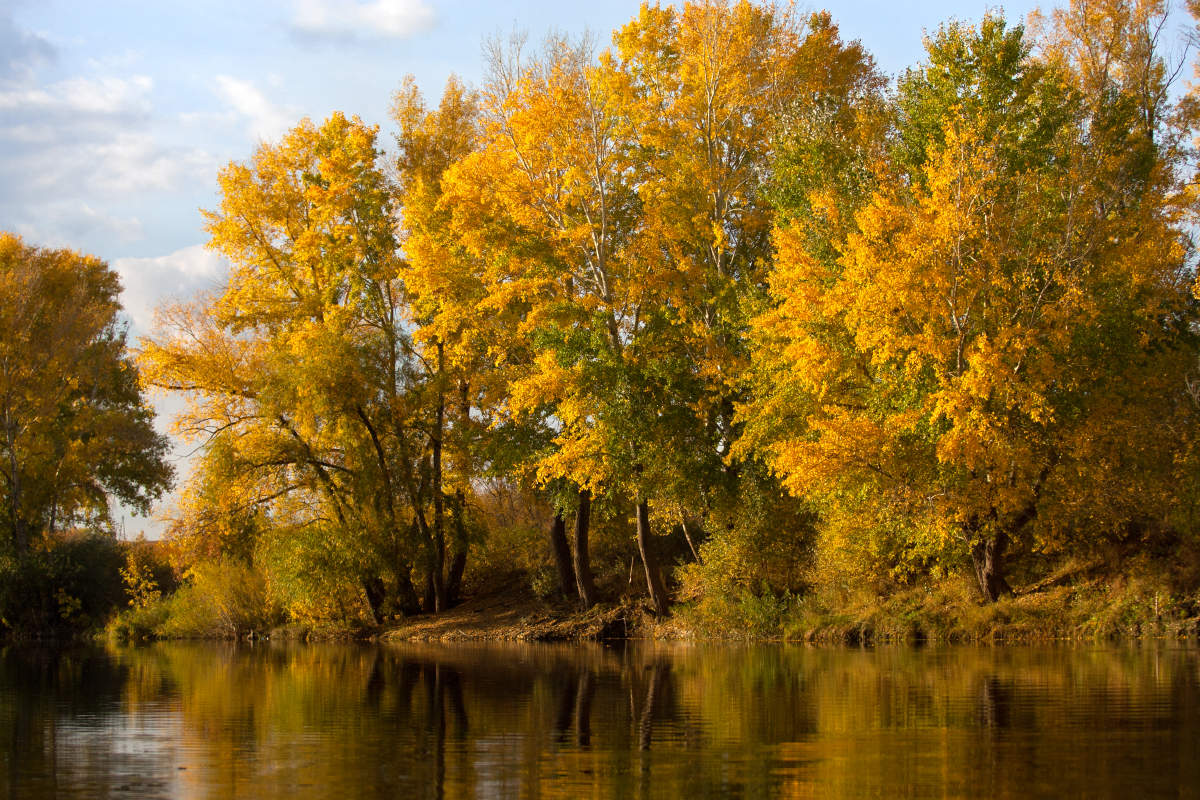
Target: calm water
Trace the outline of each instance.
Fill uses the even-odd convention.
[[[1102,649],[956,648],[845,650],[773,647],[427,646],[226,646],[166,644],[134,649],[49,651],[11,648],[0,652],[0,780],[10,797],[379,798],[780,797],[858,798],[977,797],[1200,797],[1200,650],[1177,646]]]

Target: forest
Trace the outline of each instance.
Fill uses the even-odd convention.
[[[238,636],[291,626],[309,631],[376,631],[492,591],[537,598],[566,614],[615,607],[685,635],[795,636],[822,625],[874,625],[880,632],[985,634],[998,620],[1105,635],[1200,619],[1200,313],[1196,267],[1198,91],[1186,83],[1200,2],[1189,0],[1186,36],[1161,0],[1077,0],[1017,23],[998,13],[928,31],[923,61],[889,80],[859,42],[844,41],[832,16],[756,2],[702,1],[645,6],[603,46],[588,38],[500,36],[485,45],[486,79],[476,88],[451,78],[435,101],[407,78],[392,98],[390,131],[341,113],[296,127],[218,174],[219,204],[203,213],[210,246],[231,265],[220,289],[159,308],[154,332],[127,343],[116,274],[97,258],[0,237],[0,408],[4,542],[0,546],[0,629],[17,634],[106,624],[122,636]],[[172,431],[196,450],[161,543],[112,540],[111,497],[145,510],[173,484],[166,439],[152,428],[151,392],[185,399]]]

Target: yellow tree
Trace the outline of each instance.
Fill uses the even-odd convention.
[[[163,311],[159,332],[144,343],[142,361],[149,380],[161,388],[188,393],[192,404],[177,422],[182,431],[201,436],[211,468],[228,473],[229,487],[246,493],[227,506],[236,516],[262,509],[274,526],[291,530],[296,558],[305,558],[302,541],[337,541],[371,611],[380,618],[388,597],[404,611],[414,610],[417,602],[410,576],[417,542],[430,540],[424,505],[427,492],[420,462],[422,437],[414,422],[417,404],[409,390],[417,379],[405,327],[391,192],[380,165],[375,129],[337,113],[319,127],[305,120],[275,145],[262,145],[249,164],[232,164],[220,173],[220,208],[206,214],[212,247],[231,260],[228,284],[215,296]],[[197,486],[198,511],[212,511]]]
[[[777,306],[758,320],[761,331],[791,361],[791,375],[780,376],[777,359],[765,363],[783,381],[746,409],[791,417],[762,438],[772,463],[793,491],[825,499],[827,520],[845,519],[849,509],[901,533],[906,548],[934,552],[960,542],[971,557],[981,591],[991,601],[1007,590],[1004,555],[1015,544],[1048,546],[1139,524],[1144,502],[1165,486],[1153,471],[1168,453],[1161,421],[1182,409],[1180,379],[1191,310],[1182,289],[1188,257],[1174,204],[1176,180],[1170,141],[1157,126],[1137,173],[1126,146],[1146,132],[1129,96],[1111,83],[1093,92],[1068,63],[1031,57],[1023,32],[990,15],[977,29],[952,24],[928,41],[929,63],[903,77],[896,100],[896,128],[888,158],[872,166],[874,187],[829,259],[810,245],[820,238],[813,215],[800,215],[778,231],[779,265],[770,287]],[[1137,36],[1141,29],[1131,22],[1121,35]],[[812,208],[829,202],[810,196]]]
[[[433,411],[429,437],[433,512],[430,580],[428,589],[440,609],[456,596],[467,561],[467,502],[472,480],[478,473],[480,426],[472,417],[472,409],[483,409],[490,401],[487,380],[488,345],[500,330],[494,318],[481,316],[477,310],[485,294],[479,259],[472,257],[454,236],[443,195],[442,179],[447,170],[475,150],[478,138],[478,98],[453,77],[448,81],[438,108],[429,110],[410,76],[394,97],[391,115],[398,126],[397,205],[401,212],[405,260],[400,273],[406,307],[413,329],[417,360],[426,372],[425,381]],[[446,500],[452,505],[455,553],[446,574]]]
[[[538,57],[524,62],[519,43],[492,46],[490,79],[482,94],[482,147],[454,166],[445,181],[455,232],[468,252],[483,264],[487,291],[478,311],[515,320],[508,341],[492,342],[490,349],[507,382],[507,397],[498,411],[501,420],[535,420],[554,441],[526,458],[524,465],[542,485],[564,480],[578,487],[574,563],[580,597],[587,606],[596,601],[588,556],[588,519],[592,494],[604,493],[615,476],[613,455],[623,456],[631,445],[613,428],[626,392],[621,390],[627,346],[640,325],[643,294],[628,280],[626,250],[637,221],[637,208],[617,133],[617,99],[592,62],[589,46],[553,38]]]

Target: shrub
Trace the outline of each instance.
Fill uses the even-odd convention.
[[[238,561],[225,559],[200,563],[189,570],[188,580],[174,595],[162,602],[166,607],[166,613],[157,630],[158,635],[167,638],[228,638],[240,636],[253,631],[266,631],[281,621],[282,614],[269,602],[265,578],[254,569]]]
[[[122,603],[124,594],[120,571],[124,563],[121,544],[109,535],[96,532],[71,532],[43,542],[35,549],[18,558],[8,554],[0,557],[0,630],[21,638],[69,636],[80,633],[107,620]]]

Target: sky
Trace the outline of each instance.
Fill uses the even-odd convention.
[[[258,142],[275,140],[304,116],[319,121],[337,109],[380,125],[385,143],[392,133],[386,110],[404,75],[412,74],[427,96],[436,99],[450,73],[476,86],[482,79],[484,39],[522,29],[534,40],[552,31],[576,34],[590,31],[601,46],[608,43],[612,30],[636,15],[636,0],[483,2],[472,0],[241,0],[237,2],[0,0],[0,230],[15,231],[29,244],[77,249],[107,260],[122,276],[132,337],[148,331],[156,304],[220,286],[226,265],[206,248],[200,208],[216,207],[216,174],[224,164],[249,158]],[[971,0],[914,3],[874,0],[841,0],[828,6],[845,40],[861,39],[883,71],[893,76],[922,59],[922,36],[949,18],[974,21],[998,4]],[[1036,4],[1013,1],[1002,8],[1011,21],[1023,19]],[[127,531],[154,534],[161,527],[152,521],[126,520]],[[186,449],[177,447],[174,457],[185,472]],[[167,414],[177,404],[159,399],[159,408]]]

